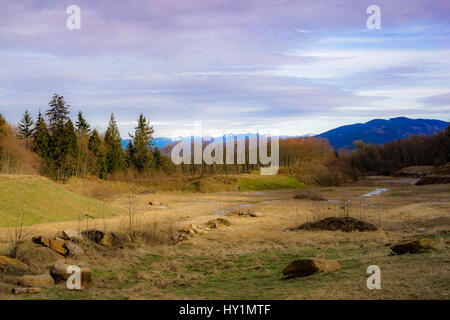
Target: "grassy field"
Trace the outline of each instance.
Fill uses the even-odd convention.
[[[0,175],[0,227],[15,226],[22,211],[24,212],[24,225],[32,225],[46,222],[78,220],[80,214],[88,213],[95,217],[102,217],[104,211],[106,217],[111,217],[126,212],[124,209],[109,205],[94,199],[81,196],[72,192],[44,177],[31,175]]]
[[[295,196],[301,193],[308,193],[308,189],[296,189],[208,193],[191,193],[183,192],[134,194],[132,201],[136,214],[136,228],[153,236],[163,234],[168,226],[175,230],[192,225],[200,226],[219,217],[225,217],[231,224],[203,233],[199,233],[176,245],[163,242],[149,242],[139,238],[128,248],[118,250],[97,245],[85,247],[86,255],[78,260],[66,259],[66,263],[89,267],[93,271],[94,281],[89,287],[80,291],[68,291],[63,284],[53,286],[36,295],[13,296],[9,293],[14,285],[9,277],[0,275],[0,299],[182,299],[186,298],[213,299],[447,299],[450,292],[450,195],[447,185],[414,186],[410,185],[384,185],[371,180],[372,184],[318,189],[314,190],[324,200],[320,201]],[[343,212],[338,201],[347,201],[349,214],[379,226],[379,231],[365,232],[313,231],[284,232],[285,230],[321,216],[341,216]],[[283,276],[282,269],[293,260],[308,257],[337,259],[343,268],[334,272],[316,274],[308,277],[288,279]],[[402,240],[417,237],[432,238],[436,244],[434,249],[418,254],[393,255],[389,246]],[[33,235],[52,235],[65,228],[77,228],[77,221],[45,223],[25,228]],[[92,220],[90,226],[115,231],[127,231],[128,216],[118,215],[104,220]],[[370,264],[381,267],[381,290],[367,290],[367,268]],[[262,213],[259,217],[238,216],[219,210],[236,207],[253,210]],[[7,229],[0,229],[0,255],[8,252]],[[114,198],[109,204],[125,209],[131,204],[126,195]],[[388,187],[388,192],[361,200],[360,196],[380,187]],[[48,272],[48,266],[39,264],[34,273]],[[165,205],[149,205],[149,201],[159,201]]]

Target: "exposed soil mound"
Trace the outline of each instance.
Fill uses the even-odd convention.
[[[394,176],[408,177],[415,178],[421,178],[432,172],[432,170],[436,168],[433,166],[411,166],[402,168],[401,169],[394,173]]]
[[[314,222],[308,222],[296,227],[290,229],[287,231],[310,230],[326,230],[335,231],[340,230],[345,232],[358,231],[376,231],[377,229],[375,226],[369,223],[362,221],[356,219],[351,217],[330,217]]]
[[[427,175],[414,184],[418,185],[437,184],[446,184],[450,183],[450,162],[433,170]]]

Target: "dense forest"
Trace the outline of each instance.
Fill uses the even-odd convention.
[[[49,107],[45,114],[39,113],[35,122],[26,110],[17,128],[12,128],[0,114],[0,145],[2,168],[2,173],[39,173],[50,177],[56,180],[66,180],[72,176],[80,176],[97,175],[104,179],[107,175],[131,169],[140,171],[151,169],[159,169],[162,164],[161,155],[157,148],[152,148],[153,128],[142,113],[139,117],[135,130],[126,149],[122,149],[121,138],[114,115],[111,114],[107,130],[101,135],[96,129],[92,129],[82,112],[78,112],[75,125],[69,117],[69,106],[61,95],[55,94],[49,103]]]
[[[422,165],[433,165],[438,166],[450,161],[450,125],[448,128],[430,136],[420,135],[413,135],[408,138],[386,143],[382,145],[378,146],[371,144],[366,144],[362,141],[354,141],[355,149],[350,153],[344,150],[340,152],[341,156],[347,160],[350,166],[356,169],[363,174],[371,173],[376,174],[392,174],[403,167]]]
[[[44,115],[40,111],[35,121],[27,110],[17,127],[12,127],[0,114],[0,169],[2,173],[21,174],[38,173],[63,182],[73,176],[85,177],[93,175],[103,178],[125,179],[138,176],[151,176],[152,172],[187,175],[191,176],[209,174],[249,173],[257,169],[261,166],[249,163],[249,138],[245,139],[246,153],[245,162],[241,164],[205,164],[186,164],[176,165],[170,161],[171,150],[175,144],[169,145],[163,150],[154,147],[152,142],[154,130],[143,114],[139,115],[135,129],[125,149],[122,148],[122,140],[114,115],[110,115],[109,123],[105,132],[101,133],[93,129],[80,110],[74,124],[70,117],[70,107],[61,95],[54,94]],[[355,141],[353,150],[342,149],[337,152],[330,145],[327,139],[314,137],[281,139],[279,144],[280,172],[294,175],[307,184],[334,185],[346,180],[355,180],[362,174],[391,174],[402,167],[416,165],[439,165],[450,161],[450,127],[432,136],[415,136],[378,146],[366,144],[362,141]],[[224,140],[223,149],[224,163],[227,147]],[[235,152],[237,143],[235,139],[233,147]],[[271,141],[267,144],[270,151]],[[203,143],[204,149],[208,143]]]

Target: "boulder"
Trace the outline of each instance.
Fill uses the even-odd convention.
[[[105,236],[105,232],[98,230],[93,229],[89,230],[86,230],[82,231],[82,235],[91,241],[95,242],[96,243],[100,243],[104,236]]]
[[[420,239],[406,240],[392,246],[391,249],[394,253],[400,254],[411,253],[418,253],[428,249],[430,249],[434,247],[434,241],[430,239],[422,238]]]
[[[16,259],[1,255],[0,256],[0,271],[7,271],[13,269],[25,270],[28,269],[28,266]]]
[[[18,287],[12,289],[12,294],[16,295],[25,294],[34,294],[41,293],[41,288],[37,287],[33,287],[23,288]]]
[[[67,268],[70,266],[66,264],[61,262],[58,262],[54,264],[50,270],[50,274],[56,283],[67,280],[69,278],[70,274],[67,273]]]
[[[50,274],[46,273],[45,274],[37,275],[28,275],[22,276],[17,279],[19,285],[27,287],[41,287],[50,286],[54,284],[54,281]]]
[[[82,287],[86,287],[88,285],[92,282],[92,272],[89,268],[85,267],[82,267],[81,270],[81,283]]]
[[[311,258],[302,259],[291,262],[288,266],[284,268],[283,273],[285,276],[292,277],[299,277],[308,276],[315,273],[320,272],[329,272],[341,269],[340,263],[336,260],[331,260]]]
[[[64,263],[57,263],[51,268],[50,273],[51,277],[54,279],[55,283],[58,283],[66,281],[72,275],[69,273],[67,273],[67,268],[70,266]],[[84,287],[88,285],[88,284],[92,282],[92,272],[89,268],[85,267],[81,267],[80,269],[81,273],[81,286]]]
[[[66,241],[65,243],[65,247],[68,251],[68,256],[76,259],[82,257],[84,254],[84,252],[82,248],[77,244],[71,241]]]
[[[103,237],[100,241],[99,244],[104,245],[102,246],[113,247],[114,245],[114,235],[113,237],[112,233],[108,232],[109,233],[105,233]]]
[[[60,232],[60,236],[62,239],[69,240],[76,242],[82,241],[83,240],[83,236],[78,231],[71,229],[67,229]]]
[[[68,251],[65,244],[66,243],[65,240],[64,240],[60,238],[56,238],[54,239],[50,239],[50,243],[49,248],[64,256],[67,256],[68,252]]]
[[[251,212],[250,215],[252,217],[262,217],[262,213],[258,212]]]
[[[110,247],[124,248],[125,246],[131,242],[131,239],[129,235],[125,233],[115,232],[107,232],[104,236],[100,242],[102,245]]]
[[[37,236],[32,238],[32,242],[43,245],[47,247],[64,256],[67,256],[68,252],[68,251],[65,247],[65,240],[57,237],[55,238],[49,238],[41,236]]]
[[[131,238],[127,233],[117,232],[111,232],[111,233],[113,236],[114,240],[113,242],[115,247],[123,248],[130,243],[131,243]]]
[[[83,235],[90,240],[105,246],[112,247],[124,248],[127,244],[131,242],[131,238],[128,234],[119,232],[104,232],[97,230],[87,230],[82,232]]]

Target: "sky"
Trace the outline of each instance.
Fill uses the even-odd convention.
[[[27,108],[35,117],[39,110],[45,111],[53,93],[61,94],[71,106],[71,116],[75,118],[80,109],[94,127],[105,131],[111,112],[115,115],[122,137],[126,138],[134,129],[138,115],[142,112],[155,127],[155,136],[174,136],[174,131],[191,130],[195,123],[201,122],[204,132],[213,136],[225,133],[276,130],[283,135],[302,135],[322,132],[338,126],[380,118],[386,119],[399,116],[450,120],[450,1],[396,0],[345,1],[337,0],[162,0],[110,1],[104,0],[10,1],[0,0],[0,111],[10,123],[17,123]],[[379,5],[382,28],[369,30],[365,21],[371,16],[366,11],[369,5]],[[70,15],[66,11],[70,5],[77,5],[81,11],[81,28],[70,30],[65,24]]]

